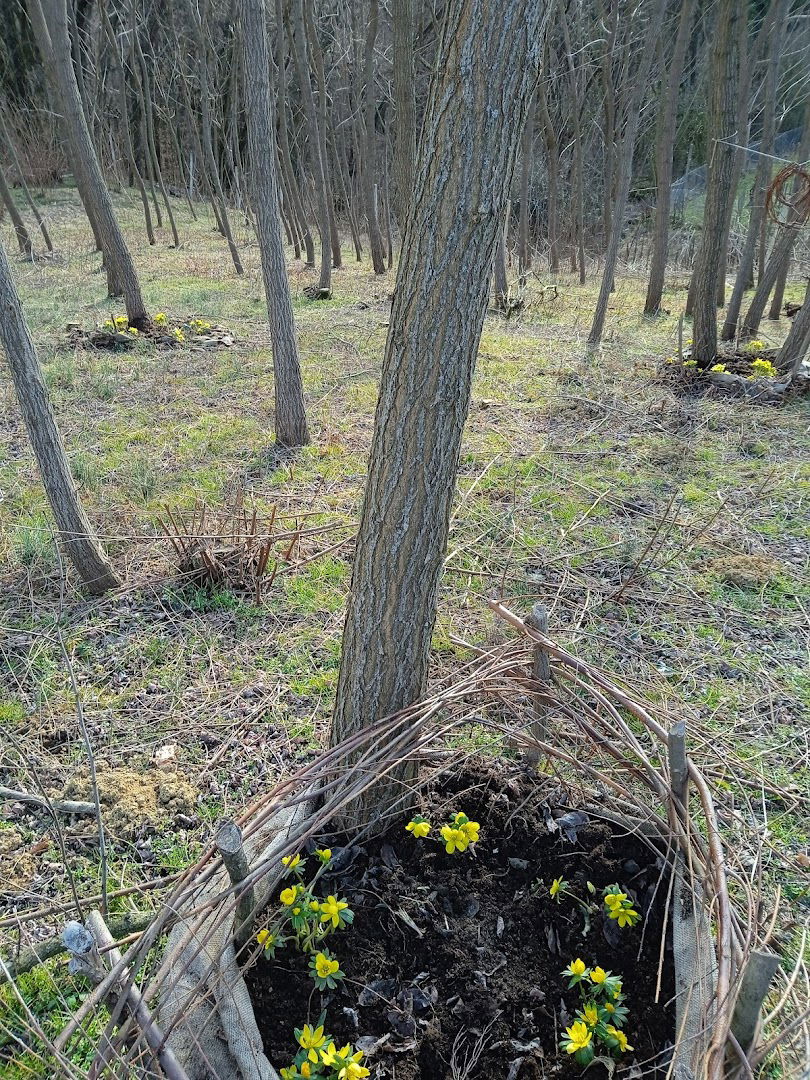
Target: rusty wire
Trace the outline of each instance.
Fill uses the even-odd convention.
[[[773,179],[767,191],[765,207],[768,218],[779,226],[789,228],[802,228],[810,219],[810,172],[804,167],[796,163],[791,163],[780,170]],[[781,216],[782,207],[787,211],[786,216]]]

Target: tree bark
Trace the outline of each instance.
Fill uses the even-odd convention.
[[[120,580],[102,550],[78,498],[65,449],[50,403],[45,383],[33,343],[12,277],[9,263],[4,249],[0,243],[0,337],[10,369],[16,393],[49,502],[68,556],[90,592],[97,596],[120,585]]]
[[[8,185],[5,174],[0,163],[0,199],[8,212],[13,226],[19,249],[21,254],[29,258],[33,255],[33,247],[30,235],[20,214]]]
[[[557,273],[559,269],[559,216],[558,199],[559,177],[559,143],[549,109],[546,87],[546,81],[550,78],[548,52],[546,47],[543,75],[538,86],[538,103],[543,129],[546,152],[547,178],[547,229],[549,269],[551,273]]]
[[[54,111],[62,115],[71,147],[74,168],[78,171],[79,186],[87,211],[96,226],[108,274],[108,281],[123,294],[129,325],[143,330],[151,323],[141,293],[135,266],[115,216],[110,196],[101,170],[84,111],[72,61],[67,19],[66,0],[29,0],[31,8],[39,8],[39,17],[32,20],[41,54],[51,66],[54,86],[58,89],[59,99],[51,103]]]
[[[695,264],[693,302],[693,358],[704,368],[712,365],[717,354],[717,295],[720,276],[725,270],[725,223],[729,200],[733,200],[734,194],[731,189],[736,151],[728,142],[733,143],[737,117],[736,98],[739,71],[738,26],[741,10],[738,0],[718,0],[709,75],[708,108],[709,157],[702,237]]]
[[[321,264],[318,288],[323,295],[331,296],[331,273],[332,267],[331,232],[328,191],[317,112],[311,84],[304,16],[304,0],[292,0],[292,45],[296,63],[306,119],[311,166],[316,190],[318,225],[321,238]]]
[[[374,50],[377,34],[379,10],[378,0],[369,0],[369,7],[364,54],[364,77],[363,108],[365,135],[365,158],[362,168],[364,198],[372,263],[375,274],[383,274],[386,270],[383,242],[379,222],[375,189],[376,183],[376,104],[374,72]]]
[[[660,27],[666,0],[655,0],[651,4],[638,63],[631,68],[632,54],[627,52],[623,82],[628,89],[626,110],[624,116],[624,129],[619,150],[616,183],[616,197],[601,284],[594,317],[587,341],[587,352],[591,353],[601,341],[610,295],[613,290],[613,283],[632,176],[632,164],[640,116],[643,90],[646,86],[654,52],[653,44]]]
[[[681,7],[678,26],[659,123],[659,128],[656,146],[656,203],[650,273],[644,310],[645,314],[654,315],[660,310],[664,284],[670,222],[673,158],[680,87],[686,53],[691,36],[695,5],[695,0],[684,0]]]
[[[415,0],[398,0],[393,9],[393,90],[396,118],[393,172],[393,209],[401,237],[404,238],[407,216],[413,189],[417,141],[416,134],[414,74],[414,42]]]
[[[530,104],[522,139],[518,231],[518,263],[521,276],[532,267],[532,247],[530,239],[529,218],[529,195],[533,150],[535,106],[534,97]]]
[[[48,230],[28,187],[10,130],[0,112],[0,133],[7,148],[16,172],[18,181],[22,189],[29,207],[34,216],[49,252],[53,252],[53,245]]]
[[[780,59],[786,24],[787,0],[773,0],[770,14],[769,51],[765,76],[762,131],[760,141],[760,152],[752,191],[750,216],[747,235],[721,333],[722,340],[732,340],[736,335],[743,296],[752,279],[754,259],[763,221],[765,217],[765,201],[773,164],[771,156],[773,152],[776,124],[776,97]]]
[[[796,377],[803,361],[810,349],[810,276],[807,282],[803,304],[800,311],[794,316],[791,328],[785,341],[776,358],[775,365],[780,372],[790,372],[792,379]]]
[[[279,213],[279,188],[276,170],[274,109],[269,79],[270,66],[264,0],[241,0],[242,38],[244,51],[245,105],[253,205],[272,340],[275,387],[275,434],[277,443],[289,447],[305,445],[310,442],[304,403],[303,388],[292,306],[285,261]]]
[[[462,432],[469,406],[472,374],[487,305],[494,256],[529,100],[534,91],[542,45],[540,0],[450,0],[446,11],[437,64],[422,132],[413,201],[399,267],[381,380],[367,484],[356,549],[332,732],[334,743],[417,700],[425,689],[439,583],[446,547]],[[350,811],[362,820],[377,816],[402,792],[395,787],[409,771],[403,767],[388,787],[382,784]]]

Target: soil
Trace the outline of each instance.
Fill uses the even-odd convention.
[[[481,768],[443,781],[423,794],[421,813],[439,824],[461,809],[482,827],[474,852],[449,855],[437,840],[413,840],[400,823],[380,838],[343,848],[340,837],[327,837],[339,869],[322,879],[317,891],[345,896],[355,913],[354,925],[329,937],[328,944],[346,976],[333,992],[319,993],[306,972],[307,959],[287,949],[257,963],[246,974],[266,1052],[277,1068],[289,1064],[296,1049],[292,1030],[326,1013],[326,1028],[337,1040],[365,1048],[372,1078],[443,1080],[456,1077],[522,1080],[552,1075],[563,1078],[582,1075],[583,1068],[559,1050],[559,1039],[579,1005],[578,990],[569,991],[561,970],[577,957],[622,976],[629,1016],[625,1029],[634,1051],[626,1053],[620,1067],[640,1066],[646,1076],[665,1075],[674,1035],[672,943],[666,934],[660,991],[656,996],[669,874],[664,860],[636,836],[566,805],[559,789],[554,807],[547,802],[548,780],[527,772]],[[637,927],[621,929],[603,916],[602,889],[619,882],[644,917]],[[562,875],[578,898],[588,898],[587,881],[595,885],[597,901],[588,927],[581,908],[565,897],[558,903],[548,895],[551,881]],[[609,1076],[612,1070],[597,1061],[587,1072],[589,1077]]]

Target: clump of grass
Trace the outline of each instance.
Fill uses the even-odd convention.
[[[110,362],[106,361],[100,365],[99,369],[91,374],[89,382],[90,388],[95,397],[103,401],[111,401],[115,398],[120,380],[116,367]]]
[[[127,474],[127,487],[145,503],[149,502],[155,494],[158,484],[158,474],[151,462],[145,456],[135,456],[131,462]]]
[[[49,389],[54,390],[72,391],[75,387],[76,377],[75,363],[72,357],[61,356],[54,359],[50,364],[45,367],[45,378]]]
[[[96,490],[100,483],[101,477],[95,460],[88,454],[75,454],[71,461],[71,472],[76,482],[80,487],[90,491]]]
[[[51,523],[44,514],[31,515],[28,520],[19,524],[12,535],[12,551],[17,562],[27,570],[46,574],[55,568],[57,557],[53,536]]]

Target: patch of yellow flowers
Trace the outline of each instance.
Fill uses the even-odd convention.
[[[295,1029],[296,1039],[300,1048],[292,1065],[279,1071],[282,1080],[309,1080],[315,1076],[325,1080],[362,1080],[369,1075],[369,1069],[361,1064],[364,1055],[362,1050],[355,1050],[350,1043],[340,1048],[331,1036],[325,1032],[322,1015],[316,1027],[305,1024],[302,1029]]]
[[[569,978],[568,989],[578,986],[582,1003],[572,1024],[567,1028],[561,1042],[562,1049],[582,1065],[589,1065],[596,1055],[596,1048],[600,1045],[613,1055],[620,1055],[632,1049],[626,1034],[621,1030],[628,1017],[628,1012],[623,1003],[622,980],[600,966],[588,967],[581,958],[576,958],[561,973]]]
[[[458,812],[451,820],[440,828],[440,834],[447,853],[464,852],[479,839],[480,823],[471,820],[462,812]],[[416,815],[404,827],[417,839],[422,839],[428,836],[432,828],[431,823],[425,818],[420,815]]]

